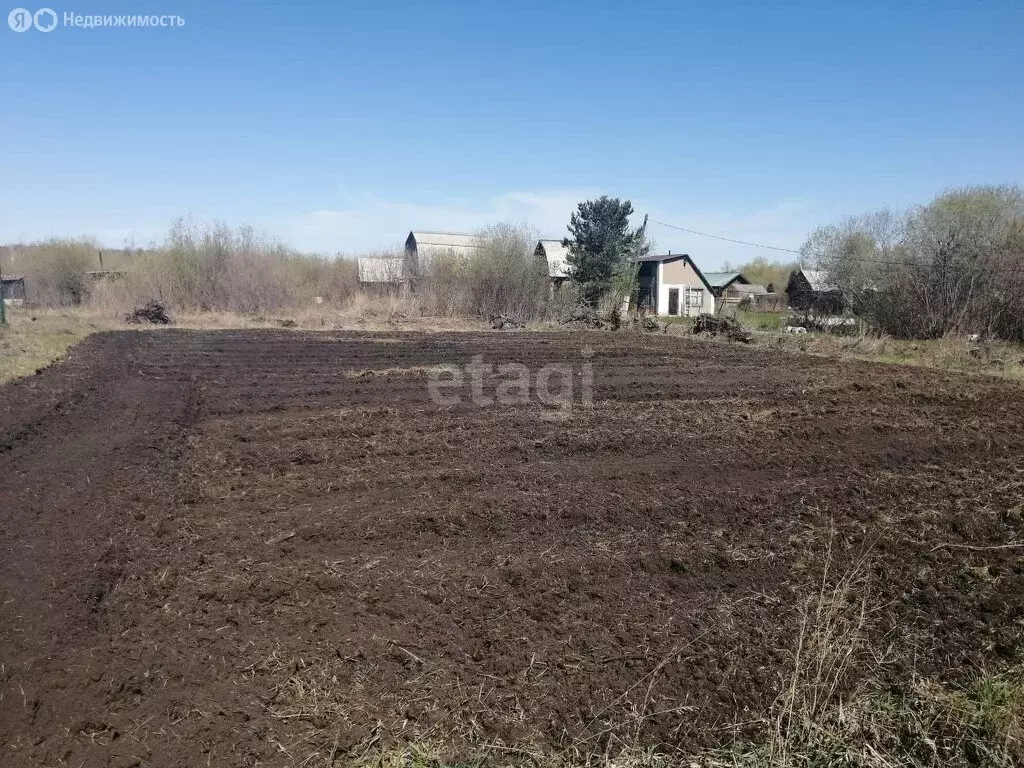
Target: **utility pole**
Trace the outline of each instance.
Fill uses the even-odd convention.
[[[0,257],[0,327],[7,325],[6,316],[6,302],[4,294],[2,275],[2,257]]]
[[[640,237],[636,245],[633,256],[633,263],[630,269],[630,278],[625,297],[622,304],[621,310],[623,314],[627,314],[632,300],[634,291],[638,283],[638,278],[641,265],[638,260],[640,255],[640,251],[645,240],[646,231],[648,222],[648,214],[645,214],[642,226],[639,230]],[[637,298],[637,310],[639,310],[639,295]]]

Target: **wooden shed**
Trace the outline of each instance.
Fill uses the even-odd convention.
[[[791,274],[786,290],[790,306],[795,310],[817,312],[827,314],[840,314],[844,309],[844,298],[841,290],[827,272],[821,270],[799,269]]]
[[[705,277],[711,288],[717,302],[718,306],[737,305],[743,298],[742,289],[750,283],[741,272],[732,272],[713,272],[705,273]]]
[[[5,274],[0,277],[0,296],[7,305],[20,305],[24,304],[26,298],[25,279],[22,275],[16,275]]]

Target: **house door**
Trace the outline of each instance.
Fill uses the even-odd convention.
[[[670,288],[668,292],[668,314],[674,316],[679,314],[679,288]]]
[[[688,316],[695,316],[699,314],[703,311],[703,289],[688,289],[686,293],[686,310],[685,314]]]

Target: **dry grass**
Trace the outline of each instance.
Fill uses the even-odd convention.
[[[776,343],[791,345],[817,355],[920,366],[967,373],[989,374],[1024,381],[1024,345],[1010,342],[986,341],[973,343],[962,337],[950,337],[933,340],[909,341],[867,336],[842,337],[829,334],[808,334],[805,341],[798,336],[780,337]]]
[[[694,753],[667,753],[637,744],[612,751],[551,750],[529,745],[511,745],[484,739],[471,728],[439,732],[406,741],[386,741],[378,731],[357,745],[340,746],[338,740],[324,739],[329,728],[316,729],[306,740],[288,745],[293,756],[314,765],[372,768],[445,768],[451,766],[530,766],[537,768],[664,768],[683,766],[694,768],[1014,768],[1024,759],[1021,720],[1024,697],[1024,673],[1017,667],[999,674],[983,673],[969,686],[954,688],[931,681],[919,681],[903,694],[895,694],[870,681],[848,698],[836,696],[817,700],[817,714],[801,708],[816,689],[788,691],[782,702],[782,710],[762,743],[737,743],[723,748]],[[288,682],[275,718],[331,719],[332,685],[309,686],[294,675]],[[340,724],[352,713],[337,711]],[[794,694],[799,702],[798,709],[789,708]]]
[[[755,321],[754,343],[771,348],[802,352],[824,357],[910,365],[971,374],[987,374],[1024,382],[1024,343],[989,340],[974,342],[960,335],[928,340],[904,340],[872,334],[856,334],[847,336],[822,332],[811,332],[804,334],[784,334],[767,321]],[[689,324],[685,321],[670,327],[670,333],[687,336]]]
[[[111,327],[103,318],[78,311],[44,310],[33,310],[17,307],[8,307],[7,312],[8,327],[0,327],[0,383],[19,377],[33,374],[37,370],[63,357],[71,346],[94,332]]]
[[[972,682],[963,686],[950,686],[934,680],[916,679],[899,691],[879,683],[888,662],[884,649],[869,646],[866,634],[871,622],[870,596],[864,560],[833,583],[828,582],[828,555],[821,591],[802,607],[803,618],[788,684],[776,705],[774,714],[767,719],[766,738],[761,743],[739,743],[695,757],[690,764],[707,768],[924,768],[951,766],[955,768],[1009,768],[1024,762],[1024,668],[1017,666],[994,672],[982,670]]]
[[[789,322],[791,313],[746,311],[736,311],[736,318],[754,330],[756,343],[784,349],[800,351],[821,356],[910,365],[969,373],[987,374],[1024,381],[1024,344],[990,339],[973,342],[963,335],[950,335],[944,338],[919,340],[894,338],[878,333],[857,332],[847,335],[822,332],[811,332],[804,334],[784,334],[781,328]],[[674,332],[686,331],[687,319],[682,319],[683,328],[673,329]]]
[[[422,331],[478,330],[486,327],[482,322],[464,317],[437,317],[423,315],[414,299],[397,295],[358,292],[338,303],[286,307],[262,313],[246,313],[227,311],[179,311],[170,313],[174,327],[201,329],[292,328],[302,330]],[[91,301],[84,312],[99,313],[116,325],[124,314],[120,304],[99,307]]]
[[[344,377],[351,379],[360,379],[377,377],[406,376],[418,376],[440,370],[457,371],[458,367],[452,364],[445,364],[441,365],[400,367],[393,367],[377,369],[364,369],[344,372]]]

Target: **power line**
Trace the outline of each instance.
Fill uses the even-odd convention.
[[[650,223],[656,224],[684,232],[727,242],[770,250],[802,255],[801,251],[735,239],[706,233],[651,219]],[[882,259],[848,257],[843,261],[880,265],[889,265],[920,269],[937,269],[936,265],[928,263],[920,263],[897,261]],[[983,265],[962,265],[950,265],[953,270],[969,271],[974,270],[991,273],[1015,275],[1024,273],[1024,266],[1007,269],[999,266]]]
[[[837,260],[841,263],[855,263],[875,265],[888,265],[900,267],[957,273],[974,271],[986,273],[1015,275],[1024,273],[1024,264],[1010,267],[990,264],[973,264],[957,263],[942,265],[931,262],[916,262],[898,261],[880,258],[860,258],[843,256]]]
[[[859,258],[847,257],[841,261],[879,265],[888,265],[911,268],[953,272],[974,271],[997,274],[1007,274],[1014,275],[1024,273],[1024,266],[1008,267],[996,265],[974,264],[950,264],[945,266],[927,262],[907,262],[882,259]]]
[[[791,249],[750,242],[706,233],[654,220],[649,220],[653,223],[673,229],[709,238],[732,243],[776,251],[798,254],[800,254],[800,251]]]

